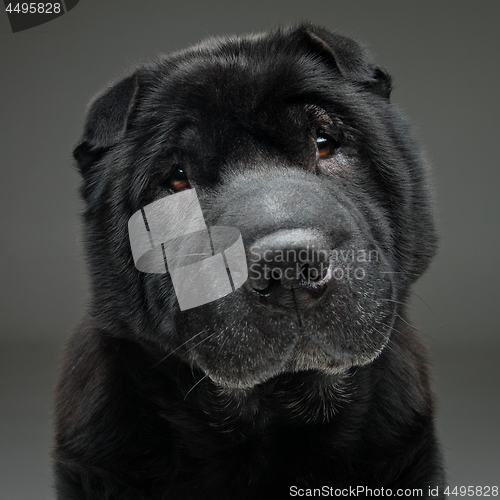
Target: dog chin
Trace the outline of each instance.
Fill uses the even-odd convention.
[[[329,354],[310,339],[306,337],[301,337],[285,360],[283,364],[276,366],[258,367],[261,369],[244,372],[228,373],[223,370],[212,371],[207,369],[203,370],[213,383],[226,390],[234,390],[249,389],[266,382],[277,376],[289,373],[296,373],[308,371],[314,371],[329,376],[345,375],[352,366],[361,366],[371,363],[380,355],[384,347],[374,351],[355,356],[351,354],[339,352],[334,355]]]

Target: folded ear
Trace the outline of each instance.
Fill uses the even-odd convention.
[[[303,25],[298,29],[306,37],[311,45],[333,63],[338,71],[346,78],[366,85],[369,89],[385,98],[389,98],[392,88],[392,80],[389,74],[381,68],[374,66],[369,60],[364,50],[358,43],[351,39],[335,33],[330,32],[323,28],[311,25]]]
[[[119,141],[126,129],[129,116],[136,102],[139,87],[138,74],[136,73],[119,81],[100,94],[90,103],[86,118],[83,136],[74,148],[73,155],[77,161],[80,172],[84,175],[91,165],[97,160],[111,147]]]

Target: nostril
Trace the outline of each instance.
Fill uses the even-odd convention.
[[[273,290],[281,286],[281,280],[276,279],[274,278],[270,278],[265,282],[258,284],[254,284],[252,288],[256,292],[260,295],[265,296],[269,296]]]
[[[307,275],[306,285],[311,284],[317,284],[323,281],[327,277],[329,270],[329,264],[325,263],[319,263],[311,265],[307,263],[304,266],[304,270],[303,274]]]

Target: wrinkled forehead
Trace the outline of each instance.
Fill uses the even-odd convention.
[[[272,47],[249,45],[245,47],[225,46],[217,48],[190,51],[161,61],[150,74],[139,105],[143,111],[135,116],[140,123],[139,129],[147,135],[152,133],[157,150],[160,144],[163,151],[174,149],[191,152],[206,157],[213,155],[228,156],[232,147],[244,148],[249,154],[252,146],[282,150],[291,149],[288,138],[294,137],[297,141],[297,148],[306,138],[306,134],[324,120],[325,114],[321,110],[341,101],[346,92],[339,88],[346,83],[322,61],[305,51],[298,50],[290,51],[276,50]],[[213,151],[216,144],[221,150]]]
[[[224,45],[224,50],[206,50],[199,53],[192,53],[172,62],[165,61],[164,65],[159,67],[153,93],[150,97],[158,109],[168,108],[177,114],[190,116],[198,110],[198,115],[202,117],[212,117],[222,113],[226,115],[254,115],[258,113],[265,114],[268,110],[284,109],[289,105],[304,102],[321,104],[335,98],[335,88],[342,84],[341,79],[322,62],[304,52],[296,51],[289,53],[260,46],[256,48],[251,46],[244,49]]]

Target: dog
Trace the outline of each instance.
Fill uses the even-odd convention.
[[[391,76],[372,62],[358,42],[314,25],[304,24],[246,36],[210,39],[195,46],[142,65],[98,95],[89,105],[83,135],[73,151],[82,180],[84,237],[92,293],[86,317],[70,337],[64,353],[54,404],[55,439],[54,470],[58,500],[277,499],[299,496],[403,496],[442,499],[444,481],[441,454],[434,426],[434,405],[425,346],[406,314],[410,286],[424,273],[436,252],[437,240],[427,166],[405,120],[390,102]],[[162,269],[138,265],[141,244],[158,234],[151,227],[153,217],[160,227],[174,227],[148,248],[159,256],[169,238],[191,236],[196,229],[206,239],[217,227],[231,229],[235,238],[223,237],[218,248],[200,258],[183,243],[158,264]],[[230,264],[231,250],[239,242],[240,255],[238,283]],[[209,258],[223,266],[204,276]],[[206,297],[182,307],[191,293]]]

